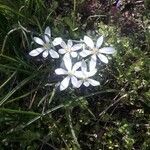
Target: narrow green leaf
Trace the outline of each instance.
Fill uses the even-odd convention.
[[[40,115],[41,114],[30,111],[24,111],[11,109],[4,108],[0,108],[0,112],[8,113],[19,114],[31,115],[36,116]]]
[[[0,101],[0,106],[4,104],[14,93],[27,83],[37,75],[38,74],[34,74],[25,79],[21,82],[11,91]]]
[[[0,91],[9,81],[16,75],[17,71],[16,70],[4,83],[0,86]]]
[[[26,97],[35,91],[36,89],[33,90],[24,94],[20,96],[10,100],[6,102],[5,101],[5,105],[11,103],[15,101],[17,101],[21,99]]]
[[[48,110],[44,113],[34,118],[27,123],[25,124],[23,128],[24,128],[36,121],[44,116],[49,114],[50,113],[59,109],[65,107],[65,105],[61,104],[57,106],[49,110]]]

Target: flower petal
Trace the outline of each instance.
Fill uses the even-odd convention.
[[[65,49],[66,49],[67,46],[65,42],[63,40],[60,44],[61,47]]]
[[[86,75],[87,77],[91,77],[95,75],[97,71],[96,67],[95,69],[91,70],[89,71],[91,72],[87,72]]]
[[[68,71],[71,71],[72,67],[72,61],[69,53],[66,53],[63,58],[65,66]]]
[[[44,45],[44,44],[43,40],[37,37],[35,37],[33,38],[36,43],[40,45]]]
[[[68,75],[67,77],[63,79],[63,80],[60,84],[60,91],[65,90],[69,85],[70,77]]]
[[[51,32],[50,27],[46,27],[44,34],[49,36],[50,39],[51,36]]]
[[[100,82],[97,81],[92,79],[88,79],[88,81],[92,86],[96,86],[100,85]]]
[[[90,85],[89,82],[86,81],[82,84],[87,87]]]
[[[67,74],[67,71],[61,68],[59,68],[55,70],[55,73],[58,75],[63,75]]]
[[[71,48],[73,44],[72,40],[68,40],[67,44],[68,48]]]
[[[58,37],[54,39],[52,43],[53,43],[54,46],[60,45],[62,41],[63,41],[61,37]]]
[[[50,42],[51,32],[50,28],[48,27],[46,27],[44,34],[44,38],[47,44],[48,43]]]
[[[59,58],[59,54],[55,51],[52,49],[50,49],[49,52],[52,58]]]
[[[74,87],[78,87],[79,85],[77,78],[74,76],[71,77],[71,82]]]
[[[104,55],[102,54],[98,54],[99,59],[104,63],[108,64],[106,63],[108,63],[108,58]]]
[[[103,36],[102,36],[98,38],[96,44],[96,48],[100,48],[103,42],[103,38],[104,40]]]
[[[74,75],[78,78],[84,78],[86,76],[84,76],[82,71],[75,71]]]
[[[94,48],[94,44],[93,40],[89,37],[88,36],[84,36],[84,41],[88,47],[90,47],[92,50]]]
[[[29,54],[29,55],[35,57],[33,56],[37,56],[44,51],[44,48],[35,48],[37,49],[33,49]]]
[[[81,55],[79,56],[86,57],[91,54],[92,54],[92,51],[86,50],[81,51],[79,54]]]
[[[89,70],[91,70],[95,69],[96,65],[97,58],[96,55],[92,55],[91,58],[90,62],[89,63]]]
[[[58,52],[61,54],[65,54],[66,52],[66,50],[62,48],[63,49],[59,49]]]
[[[82,85],[83,81],[82,80],[78,80],[77,84],[76,84],[75,88],[78,88]]]
[[[48,43],[50,42],[50,40],[48,36],[46,35],[44,35],[45,42]]]
[[[76,51],[81,49],[83,46],[83,44],[75,44],[71,49],[72,51]]]
[[[74,58],[76,58],[78,54],[76,53],[78,52],[71,52],[71,56]]]
[[[82,60],[81,66],[81,70],[83,73],[83,74],[87,72],[87,65],[85,61],[86,60]]]
[[[116,50],[114,48],[110,47],[104,47],[100,49],[99,50],[100,53],[108,54],[112,54],[116,52]]]
[[[45,50],[42,55],[45,59],[48,55],[49,53],[49,51],[48,50]]]
[[[76,63],[75,63],[73,67],[72,66],[72,71],[74,71],[78,70],[81,66],[81,61]]]

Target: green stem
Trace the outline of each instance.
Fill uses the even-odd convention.
[[[74,0],[73,13],[73,29],[75,26],[75,24],[76,12],[77,0]]]
[[[80,147],[80,143],[79,145],[75,132],[73,128],[71,115],[71,111],[68,107],[67,113],[69,124],[69,125],[71,132],[74,142],[79,150],[82,149]]]
[[[28,115],[39,116],[41,114],[33,112],[29,111],[24,111],[11,109],[4,108],[0,108],[0,112],[9,113],[22,114]]]

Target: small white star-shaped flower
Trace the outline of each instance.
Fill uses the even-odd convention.
[[[60,68],[56,69],[55,72],[57,75],[68,75],[61,81],[60,86],[60,91],[65,90],[69,85],[70,79],[72,84],[72,85],[77,88],[79,87],[79,83],[76,77],[76,72],[81,66],[81,62],[78,62],[73,65],[72,66],[72,62],[70,56],[71,55],[66,55],[63,60],[64,60],[64,64],[66,69]]]
[[[91,78],[93,76],[96,74],[97,70],[96,68],[93,69],[88,71],[87,65],[85,61],[86,60],[82,60],[81,67],[81,71],[76,71],[76,78],[77,76],[80,80],[79,81],[80,87],[82,84],[87,87],[90,85],[95,86],[97,86],[101,84],[97,81]]]
[[[84,36],[84,40],[85,44],[89,47],[89,50],[86,50],[84,47],[83,51],[80,52],[80,55],[83,57],[87,57],[85,56],[91,55],[90,65],[91,69],[92,67],[94,68],[96,67],[97,57],[102,61],[102,62],[107,64],[108,62],[108,58],[103,54],[111,54],[115,53],[115,49],[111,47],[106,47],[100,48],[103,42],[103,36],[99,37],[97,40],[96,44],[95,46],[93,40],[89,37],[88,36]]]
[[[29,53],[29,55],[35,57],[33,56],[37,56],[42,53],[42,56],[45,58],[50,54],[51,57],[54,58],[59,58],[59,54],[55,51],[52,49],[51,48],[50,39],[51,35],[51,31],[49,27],[48,26],[45,30],[44,35],[44,40],[40,39],[42,38],[36,37],[33,38],[36,43],[40,45],[41,45],[41,47],[34,49]]]
[[[76,55],[78,55],[76,51],[80,50],[82,48],[82,44],[74,44],[74,46],[72,40],[68,40],[67,45],[63,40],[60,45],[62,48],[57,51],[61,54],[64,54],[65,57],[66,54],[70,54],[72,58],[73,57],[74,58],[78,56]]]

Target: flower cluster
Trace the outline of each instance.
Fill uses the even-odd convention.
[[[64,90],[69,86],[70,82],[74,88],[78,88],[82,85],[88,87],[89,85],[96,86],[100,85],[100,82],[93,79],[93,77],[97,72],[98,63],[96,62],[100,61],[106,64],[108,63],[108,60],[107,55],[115,53],[115,49],[111,47],[102,47],[103,42],[105,37],[101,36],[97,39],[96,43],[89,37],[88,36],[84,36],[83,40],[78,41],[68,40],[67,43],[60,37],[58,37],[53,40],[52,41],[51,35],[51,31],[49,27],[48,26],[45,30],[44,34],[42,39],[38,37],[33,38],[36,43],[40,45],[41,46],[33,50],[28,54],[32,56],[37,56],[42,53],[42,57],[47,58],[49,54],[52,58],[56,59],[61,58],[63,63],[63,67],[58,68],[54,71],[57,75],[61,75],[63,76],[63,80],[61,81],[59,85],[60,87],[60,91]],[[60,47],[58,48],[60,49],[56,49],[56,46]]]

